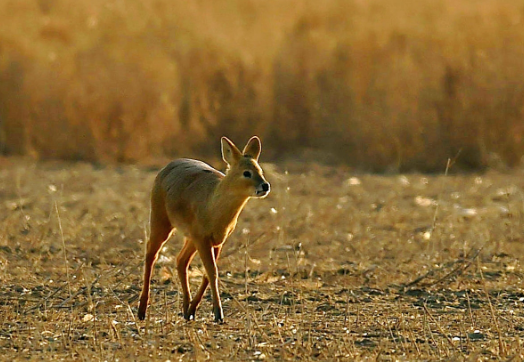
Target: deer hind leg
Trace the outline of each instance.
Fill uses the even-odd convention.
[[[142,321],[145,317],[150,295],[150,284],[153,267],[156,261],[160,249],[167,240],[172,230],[172,228],[167,217],[163,218],[156,217],[152,211],[151,218],[151,234],[146,247],[144,274],[143,286],[140,298],[138,317]]]
[[[188,311],[191,297],[190,296],[190,290],[187,272],[188,272],[188,267],[196,253],[196,249],[193,243],[189,238],[185,238],[183,247],[177,257],[177,269],[179,278],[181,283],[183,298],[183,303],[182,310],[185,320],[191,320],[191,315],[188,314]]]
[[[216,263],[214,248],[210,245],[212,244],[204,242],[198,245],[198,251],[201,259],[205,268],[212,294],[213,304],[213,308],[214,318],[216,322],[223,322],[223,313],[218,287],[218,271]]]
[[[202,279],[202,283],[198,291],[195,296],[191,301],[188,311],[189,319],[194,318],[196,311],[209,284],[209,280],[207,276],[208,275],[204,275]],[[218,260],[222,247],[223,246],[213,247],[214,259],[215,257],[215,262]]]

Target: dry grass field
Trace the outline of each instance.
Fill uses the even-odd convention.
[[[180,315],[180,294],[173,261],[181,242],[176,236],[167,244],[155,269],[151,308],[144,323],[135,318],[141,278],[143,249],[148,230],[148,195],[156,170],[127,166],[102,167],[86,163],[34,162],[18,158],[4,158],[0,160],[0,346],[3,360],[162,361],[332,360],[369,359],[379,360],[494,359],[519,360],[523,358],[524,316],[523,264],[519,261],[524,252],[524,170],[462,175],[432,175],[411,174],[387,176],[350,173],[347,169],[321,166],[264,165],[274,190],[265,200],[252,200],[242,214],[237,230],[227,243],[219,266],[226,323],[220,326],[212,321],[210,297],[206,297],[193,322],[185,322]],[[202,269],[197,258],[190,271],[193,288],[199,283]]]
[[[59,0],[0,0],[0,360],[164,361],[331,360],[367,359],[380,360],[522,360],[524,331],[524,269],[520,259],[524,253],[524,6],[521,0],[420,0],[416,1],[350,0],[257,1],[95,0]],[[195,321],[185,322],[179,313],[181,300],[174,261],[182,240],[176,235],[165,247],[155,269],[151,305],[144,323],[135,318],[141,284],[144,243],[148,236],[149,192],[160,163],[167,159],[187,155],[217,162],[219,136],[245,140],[254,133],[263,137],[265,169],[273,190],[267,199],[250,201],[219,262],[225,325],[212,322],[210,297],[206,296]],[[189,272],[194,290],[204,272],[197,257]],[[444,160],[453,159],[449,175]]]

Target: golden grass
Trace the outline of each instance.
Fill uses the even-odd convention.
[[[194,322],[185,322],[180,315],[180,297],[174,259],[181,245],[176,235],[165,247],[153,275],[152,304],[145,322],[135,320],[142,275],[143,247],[148,231],[148,194],[156,172],[132,166],[98,167],[84,163],[34,163],[18,158],[0,159],[0,324],[0,347],[5,360],[182,360],[298,360],[396,359],[419,360],[464,359],[522,359],[521,341],[524,312],[522,282],[524,177],[522,169],[507,173],[491,172],[481,175],[428,176],[417,174],[390,176],[350,174],[347,170],[313,165],[307,168],[294,167],[291,172],[272,164],[263,165],[273,189],[269,198],[250,202],[241,216],[238,227],[225,246],[220,267],[226,325],[213,324],[210,297],[206,296]],[[202,269],[198,259],[189,272],[193,289],[199,285]]]
[[[270,148],[272,158],[312,159],[332,163],[343,163],[370,170],[412,170],[441,171],[447,158],[458,156],[456,167],[483,168],[498,160],[503,164],[517,165],[523,153],[524,121],[521,108],[524,101],[524,76],[522,70],[524,34],[523,7],[520,1],[483,0],[479,1],[428,0],[391,2],[379,1],[256,1],[252,0],[192,1],[155,0],[144,3],[129,1],[77,1],[73,8],[68,0],[36,1],[3,0],[0,4],[0,145],[4,153],[27,154],[37,158],[58,158],[105,161],[148,162],[174,155],[214,155],[215,139],[225,134],[238,141],[259,133]]]

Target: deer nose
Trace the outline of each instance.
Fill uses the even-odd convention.
[[[266,182],[261,185],[263,191],[266,192],[270,190],[270,184]]]

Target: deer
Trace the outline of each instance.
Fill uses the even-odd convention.
[[[183,158],[173,161],[159,171],[155,179],[151,194],[150,225],[150,234],[146,246],[143,282],[138,311],[138,318],[144,321],[150,297],[150,287],[152,271],[160,250],[175,230],[183,233],[184,239],[183,246],[176,258],[176,267],[182,290],[182,315],[187,320],[194,320],[196,311],[208,286],[210,286],[212,297],[214,321],[223,324],[224,316],[219,291],[219,278],[217,264],[224,243],[235,229],[239,215],[250,198],[264,198],[270,193],[270,184],[264,177],[263,171],[258,162],[261,151],[261,142],[258,136],[252,136],[241,152],[233,142],[226,137],[221,137],[221,148],[222,158],[227,166],[225,174],[204,162],[193,159]],[[199,289],[192,300],[188,278],[188,268],[197,252],[201,259],[205,272]]]

